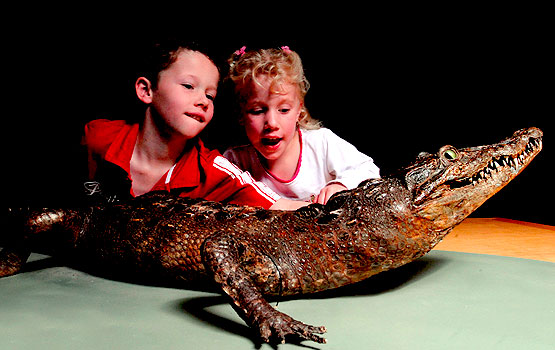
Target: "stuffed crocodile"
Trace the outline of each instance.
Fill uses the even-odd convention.
[[[18,273],[33,248],[49,246],[60,247],[76,252],[72,256],[106,271],[117,270],[126,275],[142,279],[179,281],[187,288],[219,290],[228,296],[232,305],[248,324],[256,330],[265,342],[282,342],[290,337],[326,342],[320,335],[326,331],[325,327],[316,327],[304,324],[277,310],[268,303],[264,296],[285,296],[305,294],[336,288],[357,282],[384,271],[404,265],[426,254],[455,226],[520,173],[542,149],[542,132],[535,128],[518,131],[511,137],[492,145],[458,149],[451,146],[444,146],[435,154],[421,153],[415,161],[392,176],[364,181],[355,189],[336,193],[326,205],[313,204],[294,211],[274,211],[177,197],[164,193],[150,193],[124,203],[75,209],[46,209],[31,212],[11,211],[11,222],[20,221],[20,230],[11,229],[9,240],[4,236],[4,248],[0,254],[0,277]]]

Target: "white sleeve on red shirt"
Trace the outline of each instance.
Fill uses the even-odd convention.
[[[218,156],[214,158],[213,165],[215,169],[219,170],[225,173],[235,181],[239,182],[240,186],[245,188],[243,190],[254,190],[258,194],[273,204],[274,203],[281,198],[281,197],[262,182],[255,181],[249,172],[241,170],[234,164],[222,156]]]

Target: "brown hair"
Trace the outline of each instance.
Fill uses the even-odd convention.
[[[209,59],[220,71],[218,66],[210,56],[211,52],[208,46],[204,45],[200,42],[191,41],[186,39],[173,37],[169,37],[158,41],[152,45],[148,51],[143,55],[139,70],[137,75],[146,77],[152,84],[153,88],[156,88],[158,82],[159,74],[166,69],[177,60],[178,56],[184,51],[192,51],[201,53]]]

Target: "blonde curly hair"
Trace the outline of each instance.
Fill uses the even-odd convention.
[[[230,70],[227,78],[233,82],[235,92],[239,98],[239,103],[241,106],[245,103],[249,96],[249,84],[254,83],[262,86],[258,78],[262,76],[271,78],[270,88],[275,89],[274,93],[280,93],[279,87],[282,82],[293,84],[298,86],[298,91],[302,106],[298,123],[299,127],[306,129],[317,129],[321,127],[321,123],[317,120],[311,117],[307,109],[304,104],[304,99],[309,88],[309,83],[305,76],[300,56],[295,52],[285,46],[279,49],[272,48],[249,51],[245,51],[245,47],[238,50],[229,58]]]

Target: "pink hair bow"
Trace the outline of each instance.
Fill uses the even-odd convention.
[[[235,51],[234,54],[240,56],[241,56],[245,53],[246,47],[247,46],[244,46],[242,47],[238,50]]]
[[[289,47],[290,46],[281,46],[281,48],[286,54],[290,54],[292,52]]]

